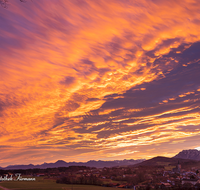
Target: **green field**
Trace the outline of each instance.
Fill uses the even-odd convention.
[[[56,180],[48,180],[41,178],[36,178],[36,181],[8,181],[2,182],[1,181],[0,186],[5,187],[9,189],[24,190],[108,190],[112,188],[107,187],[84,185],[75,185],[59,184],[54,181]]]
[[[163,166],[167,166],[171,163],[169,162],[157,162],[157,165]]]

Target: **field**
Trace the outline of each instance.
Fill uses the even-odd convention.
[[[10,189],[15,190],[13,189],[20,190],[108,190],[112,188],[107,187],[84,185],[75,185],[59,184],[54,181],[56,180],[48,180],[41,178],[36,178],[36,181],[8,181],[2,182],[1,181],[0,186]],[[1,187],[0,189],[1,190]]]

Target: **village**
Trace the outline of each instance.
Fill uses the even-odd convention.
[[[178,163],[176,167],[168,170],[162,167],[140,167],[136,168],[132,167],[119,167],[96,169],[84,170],[80,170],[76,172],[72,175],[63,176],[56,181],[60,183],[66,183],[64,182],[70,183],[93,184],[100,185],[106,187],[125,188],[136,189],[134,190],[141,189],[196,189],[200,189],[200,177],[199,168],[194,167],[188,170],[181,169],[181,164]]]
[[[53,180],[57,183],[68,184],[95,185],[106,187],[122,188],[138,190],[142,189],[146,190],[167,189],[200,189],[200,168],[196,167],[193,167],[189,169],[185,169],[181,168],[181,164],[178,162],[176,166],[168,165],[170,166],[140,166],[136,167],[132,166],[114,167],[110,167],[98,168],[82,166],[75,166],[54,168],[40,169],[15,170],[11,171],[7,171],[1,170],[1,179],[11,176],[21,173],[21,176],[35,177],[37,182],[37,179],[41,178],[45,180]]]

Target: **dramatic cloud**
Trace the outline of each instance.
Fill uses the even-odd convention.
[[[149,0],[112,0],[108,1],[104,0],[52,0],[28,1],[24,4],[19,1],[11,0],[7,9],[1,8],[0,15],[0,138],[1,147],[0,166],[11,164],[21,164],[22,159],[29,163],[51,162],[60,159],[68,161],[87,161],[91,159],[100,160],[149,158],[157,155],[172,156],[182,149],[199,148],[200,128],[200,79],[199,75],[200,67],[200,2],[196,0],[169,1]]]

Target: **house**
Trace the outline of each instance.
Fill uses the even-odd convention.
[[[162,189],[165,188],[171,188],[171,184],[169,183],[162,183],[161,187]]]
[[[184,185],[186,183],[191,183],[192,185],[196,185],[199,181],[200,183],[200,180],[198,179],[182,179],[182,185]]]
[[[118,188],[126,188],[126,185],[119,185]]]

